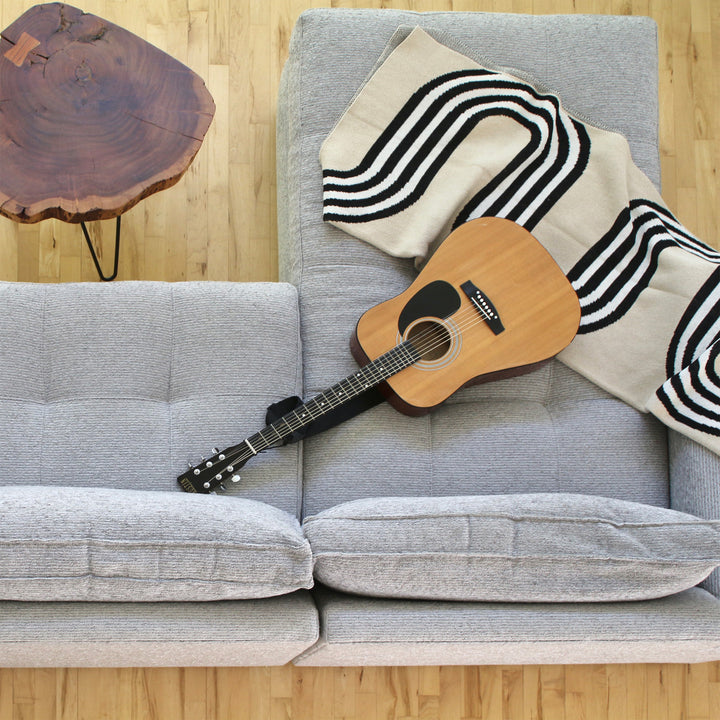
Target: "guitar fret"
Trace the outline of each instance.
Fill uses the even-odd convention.
[[[249,441],[247,438],[244,442],[248,447],[254,456],[255,455],[258,453],[258,452]]]

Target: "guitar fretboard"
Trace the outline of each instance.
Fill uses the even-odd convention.
[[[245,460],[262,451],[282,442],[298,430],[303,428],[322,416],[375,386],[418,361],[422,357],[410,341],[405,341],[326,390],[320,393],[245,440],[237,447],[246,446],[246,454],[240,459]]]

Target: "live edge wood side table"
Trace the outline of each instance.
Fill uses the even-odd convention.
[[[71,6],[55,3],[34,6],[0,34],[0,214],[23,224],[54,218],[81,225],[98,273],[104,281],[117,276],[121,214],[149,195],[173,185],[181,178],[199,149],[214,115],[216,105],[200,77],[186,66],[127,30]],[[117,217],[114,268],[112,275],[103,275],[84,222]]]

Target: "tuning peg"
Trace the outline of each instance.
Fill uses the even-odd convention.
[[[215,455],[219,453],[219,449],[217,447],[213,447],[211,450],[212,454]]]
[[[232,483],[238,483],[241,479],[242,478],[238,475],[233,475],[231,478]]]
[[[218,485],[218,489],[224,491],[228,490],[227,489],[226,486],[222,483]]]

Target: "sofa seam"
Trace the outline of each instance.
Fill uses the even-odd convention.
[[[42,359],[43,383],[42,423],[40,435],[40,449],[47,447],[45,442],[48,417],[48,407],[50,367],[47,344],[47,312],[49,288],[45,285],[43,296],[43,310],[41,334],[42,338],[41,355]],[[40,456],[39,469],[39,484],[44,485],[43,471],[44,467],[44,453]]]
[[[168,405],[167,401],[163,399],[129,395],[109,395],[93,394],[85,396],[63,398],[45,402],[18,397],[0,396],[0,401],[28,404],[48,407],[58,405],[80,403],[90,400],[113,401],[135,401],[160,405]],[[194,394],[172,401],[172,405],[193,401],[202,398],[234,398],[239,397],[266,398],[275,396],[273,392],[255,392],[251,390],[241,392],[229,393],[211,392]]]
[[[297,356],[296,379],[295,386],[299,391],[301,399],[305,397],[304,368],[304,346],[302,341],[299,296],[297,289],[293,284],[293,294],[296,323],[296,340]],[[295,510],[298,521],[302,522],[304,507],[303,489],[304,485],[303,481],[304,475],[304,445],[302,439],[295,444],[296,462],[295,478],[296,488]]]
[[[298,278],[298,283],[295,287],[298,316],[298,338],[300,349],[300,384],[303,398],[306,390],[306,385],[304,355],[305,347],[303,335],[303,323],[301,291],[305,274],[305,263],[302,215],[302,201],[300,192],[295,192],[295,208],[297,215],[297,239],[299,247],[296,255],[299,260],[299,266],[292,274]],[[304,443],[302,439],[298,444],[297,455],[297,473],[299,478],[296,501],[297,517],[301,521],[303,517],[305,501],[305,462]],[[298,18],[296,28],[299,36],[300,60],[296,66],[298,75],[296,88],[302,88],[305,63],[305,42],[304,42],[306,19],[303,12]],[[304,138],[304,112],[299,112],[299,139]],[[292,133],[292,128],[288,122],[287,127],[288,137]],[[290,143],[288,138],[288,154],[295,143]],[[301,153],[301,147],[296,151]],[[290,226],[286,230],[290,233]],[[288,222],[289,226],[295,224]]]
[[[574,526],[580,524],[609,526],[615,528],[629,528],[636,529],[678,527],[702,527],[709,524],[720,524],[720,519],[671,519],[663,521],[619,521],[599,516],[567,516],[563,517],[534,513],[522,514],[510,512],[494,511],[490,512],[457,510],[459,511],[405,513],[401,514],[385,515],[379,513],[360,516],[346,515],[323,515],[324,511],[308,517],[304,520],[303,525],[319,523],[355,522],[359,523],[372,522],[390,522],[394,524],[400,521],[437,520],[447,520],[469,518],[485,521],[490,520],[505,520],[521,522],[539,522],[562,525],[569,524]],[[663,507],[657,510],[671,510]],[[460,498],[469,496],[450,496]],[[673,513],[681,514],[676,509]],[[553,496],[557,493],[546,493]],[[470,498],[482,497],[478,495]]]
[[[74,581],[84,579],[93,579],[99,581],[115,581],[130,582],[134,585],[146,584],[150,585],[159,584],[171,585],[190,582],[207,587],[226,586],[252,587],[263,586],[269,588],[276,589],[279,583],[277,579],[269,579],[264,581],[223,578],[212,579],[187,575],[180,577],[143,577],[127,575],[120,575],[100,574],[91,572],[74,575],[56,575],[40,577],[16,576],[1,576],[2,581],[37,582],[41,583],[63,581]],[[313,587],[312,578],[299,580],[287,578],[281,583],[293,587],[292,592],[300,589],[309,590]],[[255,599],[259,600],[268,599],[267,594],[256,597],[246,598],[228,598],[229,600],[238,599]],[[88,600],[88,602],[100,602],[97,600]],[[24,600],[13,600],[20,603]],[[306,584],[299,585],[298,581]]]
[[[519,555],[511,555],[502,553],[445,551],[418,551],[410,550],[365,552],[361,551],[352,552],[342,551],[313,551],[313,559],[323,558],[358,559],[363,560],[367,558],[406,558],[410,559],[444,557],[455,558],[459,560],[510,560],[525,561],[529,560],[556,563],[560,561],[580,561],[587,564],[616,564],[622,566],[632,565],[653,566],[661,567],[679,565],[715,564],[718,558],[707,557],[679,558],[649,558],[641,556],[615,557],[608,555],[594,556],[569,554],[560,556],[536,555],[529,554]],[[436,598],[427,598],[431,600]]]
[[[216,639],[184,640],[176,636],[169,639],[161,640],[160,644],[181,644],[205,646],[209,643],[241,645],[251,643],[269,644],[263,638],[233,639],[220,638]],[[53,642],[62,645],[76,644],[80,645],[105,644],[136,644],[140,643],[158,645],[158,639],[140,639],[130,638],[126,639],[116,638],[96,638],[78,640],[72,639],[58,640],[53,637]],[[47,640],[12,640],[0,639],[0,647],[7,644],[20,645],[28,645],[33,643],[42,644],[47,644]],[[285,643],[292,644],[309,642],[305,637],[281,641]],[[242,599],[236,602],[244,602]]]
[[[434,496],[435,490],[436,464],[434,449],[434,424],[431,413],[426,416],[427,418],[429,445],[430,461],[429,495]]]
[[[650,637],[644,636],[638,639],[629,638],[625,635],[618,634],[616,638],[594,638],[590,640],[586,637],[569,639],[519,639],[498,640],[490,639],[468,640],[459,639],[455,640],[445,640],[429,639],[416,641],[394,640],[329,640],[325,638],[321,638],[325,648],[340,645],[395,645],[399,644],[406,645],[445,645],[450,646],[454,645],[483,644],[550,644],[561,643],[565,644],[593,642],[602,643],[620,643],[625,644],[630,643],[657,642],[665,643],[672,642],[706,642],[713,645],[720,643],[720,637],[708,640],[706,635],[699,635],[695,637]],[[316,654],[323,646],[309,648],[308,653]]]
[[[299,293],[300,287],[304,273],[304,248],[302,223],[299,218],[302,218],[302,207],[301,192],[295,193],[296,198],[294,203],[298,221],[297,226],[297,232],[299,247],[299,252],[296,254],[299,259],[298,275],[299,279],[299,283],[296,287]],[[295,64],[297,75],[297,87],[302,88],[303,83],[305,48],[304,38],[305,32],[305,19],[302,13],[297,20],[296,29],[300,35],[298,43],[300,50],[300,54],[299,63]],[[299,114],[299,137],[304,138],[304,111]],[[292,132],[292,128],[288,122],[287,132],[289,136]],[[294,143],[289,143],[290,137],[288,137],[288,147],[294,147]]]
[[[276,542],[256,543],[243,541],[236,544],[214,540],[204,540],[176,541],[160,539],[136,540],[117,539],[113,538],[90,539],[81,537],[75,537],[60,539],[50,539],[18,537],[14,538],[3,538],[0,542],[0,546],[22,544],[30,541],[35,545],[47,547],[87,545],[99,548],[106,547],[111,548],[123,546],[138,549],[144,547],[155,549],[159,547],[168,547],[174,549],[216,548],[229,552],[243,552],[247,550],[262,552],[266,551],[310,556],[310,546],[303,537],[303,542],[297,543],[291,540],[281,543]]]
[[[173,446],[174,430],[174,404],[172,400],[173,377],[174,369],[175,341],[175,288],[171,284],[170,289],[171,319],[170,340],[169,376],[166,405],[168,416],[168,453],[169,451],[168,464],[172,475],[173,473],[173,460],[175,456],[175,451]]]

